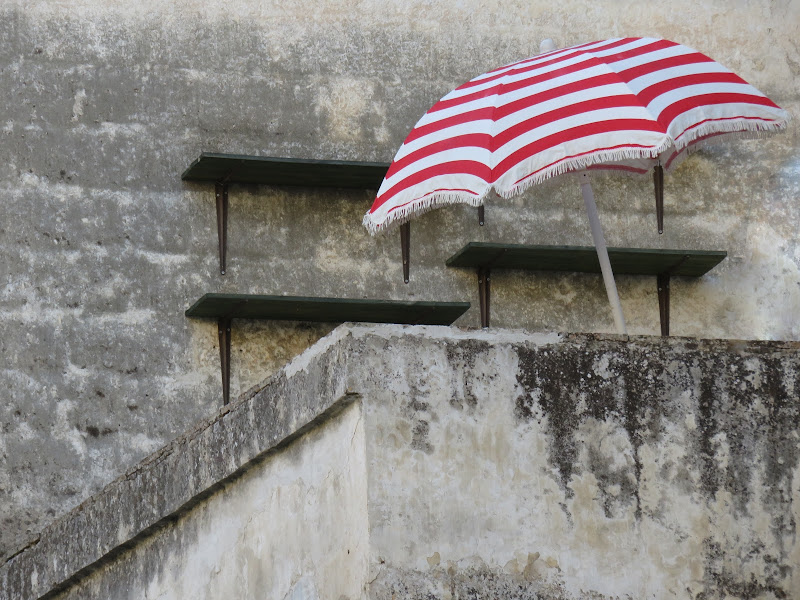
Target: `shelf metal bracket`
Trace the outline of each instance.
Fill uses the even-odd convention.
[[[400,235],[402,260],[404,283],[409,284],[410,262],[410,222],[406,222],[400,226]]]
[[[230,371],[231,343],[231,318],[227,317],[218,318],[218,331],[221,367],[221,371],[223,394],[223,404],[226,405],[230,402]]]
[[[490,325],[490,307],[491,291],[490,287],[491,277],[491,268],[507,251],[507,249],[501,249],[493,256],[477,269],[479,296],[481,319],[481,328],[488,328]]]
[[[477,268],[481,322],[481,328],[488,328],[490,324],[490,291],[491,271],[490,267],[485,266]]]
[[[657,228],[659,234],[663,234],[664,227],[663,222],[663,216],[664,210],[663,206],[664,194],[664,174],[662,165],[658,165],[654,167],[653,175],[655,196],[657,217]]]
[[[228,183],[225,181],[218,181],[215,186],[216,204],[218,233],[220,272],[224,276],[226,272],[227,231],[228,209]]]
[[[670,313],[670,273],[657,274],[657,283],[661,333],[661,337],[669,337]]]
[[[691,258],[689,255],[684,255],[673,265],[668,269],[657,275],[657,284],[659,307],[661,331],[662,337],[668,337],[670,325],[670,280],[672,273],[676,271]]]

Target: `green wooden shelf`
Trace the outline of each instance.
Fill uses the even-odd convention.
[[[187,317],[217,319],[220,351],[224,404],[229,403],[230,389],[230,357],[231,321],[236,318],[260,320],[281,320],[323,322],[357,322],[444,325],[450,325],[470,308],[470,304],[464,302],[401,301],[378,299],[353,299],[335,298],[207,293],[184,312]]]
[[[219,249],[220,273],[226,274],[228,194],[230,184],[261,184],[265,185],[340,188],[379,189],[390,163],[301,159],[242,155],[203,152],[181,175],[183,181],[215,183]]]
[[[302,159],[273,157],[253,156],[203,152],[184,172],[180,178],[186,181],[242,183],[282,186],[331,187],[345,188],[378,189],[389,167],[388,163]]]
[[[329,322],[344,322],[349,321],[379,323],[450,325],[468,309],[471,304],[463,302],[401,301],[377,299],[353,299],[333,298],[209,293],[204,295],[186,311],[186,317],[213,318],[232,318]]]
[[[528,245],[470,242],[445,262],[448,267],[487,267],[522,270],[597,273],[601,272],[595,247],[581,246],[562,246]],[[723,251],[709,251],[662,249],[620,248],[608,247],[610,261],[615,274],[644,275],[658,275],[668,271],[675,276],[700,277],[722,261],[728,254]]]
[[[601,273],[595,247],[575,246],[523,245],[511,244],[470,242],[445,262],[448,267],[472,267],[477,268],[482,326],[489,327],[490,275],[492,269]],[[700,277],[720,263],[728,254],[722,251],[667,249],[617,248],[609,247],[608,253],[614,275],[648,275],[657,277],[662,335],[669,335],[669,283],[672,276]]]

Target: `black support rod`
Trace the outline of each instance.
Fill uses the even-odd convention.
[[[478,207],[478,221],[480,226],[484,226],[485,222],[485,207],[486,206],[482,205]]]
[[[659,307],[660,316],[661,334],[662,337],[669,337],[670,315],[670,277],[669,273],[662,273],[657,276],[657,283]]]
[[[218,331],[221,366],[221,370],[223,394],[223,404],[228,405],[230,398],[230,367],[231,345],[231,318],[223,317],[218,319]]]
[[[656,205],[658,234],[663,234],[664,227],[663,222],[663,211],[664,177],[663,168],[661,165],[657,165],[654,169],[653,176]]]
[[[481,320],[481,328],[488,328],[490,324],[490,285],[491,275],[490,268],[486,267],[480,267],[477,269],[479,292],[479,296]]]
[[[215,188],[217,216],[219,250],[220,272],[223,276],[226,272],[227,227],[228,209],[228,184],[223,182],[217,182]]]
[[[401,251],[402,255],[402,261],[404,282],[409,284],[410,260],[410,223],[406,222],[400,226]]]

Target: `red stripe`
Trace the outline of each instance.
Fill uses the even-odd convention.
[[[635,41],[641,38],[626,38],[599,48],[594,48],[588,51],[580,51],[556,57],[550,60],[539,62],[522,67],[514,68],[496,75],[478,80],[474,79],[459,86],[456,90],[466,89],[485,84],[492,81],[496,81],[504,77],[511,75],[517,75],[538,70],[564,61],[577,56],[584,55],[593,56],[592,52],[609,49]],[[591,44],[566,49],[569,50],[575,50]],[[535,60],[535,57],[529,60]]]
[[[680,76],[656,83],[640,91],[637,95],[644,105],[648,105],[657,97],[665,93],[681,88],[693,85],[709,84],[716,83],[733,83],[747,85],[745,81],[733,73],[724,73],[703,73]]]
[[[595,99],[557,108],[551,111],[533,117],[510,127],[496,135],[491,142],[491,150],[494,151],[514,139],[527,132],[559,120],[604,109],[617,108],[642,107],[634,95],[627,96],[613,96]],[[665,129],[662,133],[666,133]]]
[[[496,167],[495,173],[504,173],[509,167],[517,164],[529,156],[546,150],[556,145],[570,142],[591,135],[623,130],[639,130],[665,133],[657,122],[641,119],[616,119],[576,126],[564,131],[552,134],[525,146],[508,157]],[[392,164],[385,178],[387,178],[418,161],[437,153],[460,147],[476,147],[489,148],[488,143],[493,151],[522,134],[535,128],[526,122],[512,128],[512,132],[499,134],[493,141],[488,134],[476,134],[454,137],[423,147]],[[403,190],[427,178],[419,179],[418,173],[431,173],[431,169],[437,169],[440,165],[435,165],[411,174],[398,182],[381,197],[381,203]],[[583,105],[578,104],[552,111],[569,117],[568,111],[573,110],[579,115]],[[473,161],[451,161],[442,165],[454,164],[460,162],[471,164],[480,164]],[[532,118],[530,121],[540,120],[546,123],[550,117],[544,116]],[[469,171],[485,179],[484,175],[475,171]]]
[[[620,83],[616,75],[612,74],[604,74],[543,91],[537,94],[524,97],[499,107],[483,107],[419,126],[410,132],[404,143],[407,144],[422,137],[447,128],[478,120],[491,119],[495,121],[540,103],[568,94],[615,83]],[[539,83],[551,77],[549,75],[523,81],[520,86],[514,85],[514,92],[518,88]],[[556,76],[584,69],[585,65],[563,68]],[[445,100],[431,108],[429,112],[436,111]]]
[[[644,64],[619,71],[619,76],[623,81],[628,82],[641,76],[665,69],[693,64],[698,64],[710,62],[716,62],[701,53],[693,53],[659,59],[648,62]]]
[[[675,138],[676,141],[689,132],[705,123],[712,122],[720,122],[736,120],[743,120],[754,121],[764,123],[776,123],[774,119],[740,116],[715,119],[706,119],[688,128]],[[698,143],[711,138],[733,133],[741,133],[749,130],[743,128],[738,131],[727,131],[713,132],[695,139],[682,150],[674,152],[667,160],[664,166],[667,169],[676,158],[690,147]]]
[[[601,63],[607,64],[679,45],[667,40],[658,40],[644,46],[632,49],[607,57],[594,57],[592,52],[616,47],[627,44],[641,38],[626,38],[601,48],[595,48],[590,51],[577,53],[590,55],[598,62],[586,61],[509,84],[502,84],[502,93],[514,91],[552,79],[559,76],[579,71]],[[710,58],[698,53],[658,60],[638,67],[633,67],[622,72],[619,78],[627,82],[638,76],[669,67],[702,62],[713,62]],[[571,54],[556,59],[528,66],[524,68],[517,68],[477,81],[473,80],[458,87],[457,90],[466,89],[502,79],[508,75],[516,75],[535,71],[575,56]],[[500,93],[495,87],[490,87],[491,93],[483,90],[457,98],[439,101],[428,112],[434,112],[486,97],[492,93]]]
[[[404,143],[407,144],[426,135],[454,126],[478,120],[490,118],[495,121],[540,103],[569,94],[620,82],[617,75],[608,73],[569,83],[531,95],[519,99],[499,107],[482,107],[417,127],[409,134]],[[583,63],[579,65],[569,66],[554,72],[526,80],[507,86],[503,86],[503,93],[516,90],[545,81],[551,78],[586,69],[587,65]],[[452,102],[451,106],[458,104],[454,100],[448,101],[441,101],[428,111],[433,113],[445,102]],[[636,104],[631,103],[624,106],[631,106]],[[629,97],[634,98],[633,93]]]
[[[469,174],[480,178],[488,182],[491,175],[491,170],[486,164],[473,161],[452,161],[432,166],[414,173],[403,179],[376,199],[371,210],[373,212],[382,205],[396,195],[406,189],[434,177],[442,175],[463,174]]]
[[[415,162],[437,153],[461,147],[477,147],[486,148],[493,152],[517,137],[540,126],[566,118],[608,108],[627,108],[641,105],[634,95],[616,95],[588,100],[557,108],[533,117],[499,132],[493,137],[488,134],[467,134],[444,139],[421,147],[393,163],[386,176],[388,178],[400,170]],[[539,95],[521,99],[523,103],[515,109],[522,110],[538,103]],[[567,87],[554,89],[554,93]],[[550,94],[547,94],[546,100],[550,100]]]
[[[459,114],[417,127],[410,132],[404,143],[407,144],[419,138],[444,129],[469,122],[488,119],[492,119],[495,108],[490,106]]]
[[[672,155],[665,161],[664,168],[668,169],[676,158],[687,151],[688,149],[696,144],[711,138],[718,137],[732,132],[713,132],[703,136],[702,136],[694,140],[688,145],[680,151],[674,151]],[[723,121],[728,119],[719,119]],[[686,130],[689,131],[691,128]],[[707,122],[712,120],[707,120]]]
[[[519,68],[526,67],[533,67],[535,68],[544,63],[543,56],[534,56],[517,62],[508,64],[486,72],[478,76],[463,84],[455,89],[462,89],[483,83],[487,81],[491,81],[503,76]],[[546,55],[548,61],[557,57],[567,58],[567,53],[570,57],[575,54],[570,52],[576,48],[565,48]]]
[[[667,129],[673,120],[683,113],[693,109],[708,106],[736,103],[742,103],[766,106],[773,108],[779,108],[772,101],[765,97],[747,94],[733,93],[714,93],[710,94],[702,94],[683,99],[668,106],[658,115],[658,119]]]
[[[648,131],[664,133],[659,124],[652,121],[641,119],[616,119],[577,126],[551,135],[533,142],[517,150],[497,165],[492,174],[500,176],[527,158],[556,146],[565,144],[581,138],[593,135],[629,130],[636,131]],[[635,143],[626,146],[635,146]],[[493,176],[492,181],[497,181]]]
[[[494,120],[496,121],[525,109],[570,94],[590,90],[601,87],[621,83],[615,73],[607,73],[545,90],[538,93],[523,97],[507,104],[497,107],[494,114]],[[623,95],[631,98],[636,98],[631,92]],[[596,99],[588,99],[583,102],[592,102]],[[614,94],[620,96],[624,94]]]
[[[461,97],[440,100],[429,109],[426,114],[428,114],[436,112],[483,98],[497,94],[497,86],[493,86]]]
[[[732,117],[728,117],[715,119],[707,119],[699,122],[689,127],[682,133],[675,137],[675,142],[688,132],[708,122],[716,122],[742,120],[755,121],[766,123],[776,123],[774,119],[754,117],[744,116],[736,116]],[[728,131],[724,131],[719,134],[732,133]],[[706,137],[712,136],[717,134],[709,134]],[[742,129],[740,131],[748,131],[750,130]],[[704,137],[702,138],[698,138],[698,140],[705,139]]]
[[[476,134],[467,134],[444,139],[434,143],[426,145],[415,151],[392,163],[385,177],[387,179],[399,171],[416,162],[426,157],[442,152],[458,148],[475,147],[489,149],[492,142],[490,134]]]
[[[508,64],[486,72],[484,75],[505,71],[518,66],[533,64],[539,65],[545,62],[543,59],[547,57],[548,62],[551,58],[558,57],[565,57],[564,55],[574,56],[576,52],[591,45],[599,43],[599,41],[595,41],[552,51],[543,55],[534,56],[517,62]],[[614,42],[601,47],[592,49],[590,52],[601,50],[607,47],[613,47],[619,44],[619,42]],[[463,85],[475,82],[475,78]],[[626,38],[629,41],[641,38]]]
[[[552,80],[556,78],[585,70],[603,64],[596,59],[590,59],[576,64],[570,65],[545,73],[533,76],[529,78],[506,84],[502,84],[458,98],[438,101],[427,113],[431,113],[450,108],[495,94],[504,94],[516,91]],[[581,82],[593,81],[591,77],[580,81],[553,88],[553,98],[558,96],[557,90],[568,85],[588,87],[594,87]],[[614,81],[619,81],[617,76]]]

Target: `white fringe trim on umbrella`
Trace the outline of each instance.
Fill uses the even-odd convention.
[[[673,147],[672,140],[668,138],[658,146],[651,148],[623,148],[612,150],[601,150],[578,157],[567,159],[555,165],[546,168],[505,190],[497,190],[498,195],[504,198],[509,199],[546,180],[561,175],[581,171],[595,165],[607,163],[619,163],[627,160],[656,159],[664,152]],[[523,166],[521,173],[526,172]],[[523,175],[516,180],[526,177]]]
[[[493,189],[503,199],[509,199],[522,193],[532,186],[562,174],[583,170],[590,166],[607,162],[619,162],[624,160],[645,159],[655,159],[663,152],[672,146],[671,138],[652,149],[628,148],[612,150],[602,150],[573,159],[568,159],[539,172],[508,190],[499,190],[494,186],[489,186],[484,194],[480,196],[455,192],[434,192],[420,199],[413,200],[404,206],[394,210],[381,221],[376,220],[373,214],[368,211],[361,222],[371,235],[388,233],[413,218],[440,207],[455,204],[466,204],[475,207],[482,205]],[[523,174],[529,169],[524,168],[524,161],[521,170]]]
[[[475,207],[483,205],[492,190],[504,199],[509,199],[523,193],[531,187],[561,175],[581,171],[596,165],[620,163],[626,161],[647,159],[655,161],[670,157],[666,153],[677,153],[666,169],[671,171],[690,154],[706,146],[734,139],[749,139],[763,137],[786,129],[789,118],[788,113],[785,119],[768,122],[748,119],[710,121],[688,131],[678,147],[670,137],[654,148],[625,148],[597,151],[578,157],[567,159],[526,177],[525,172],[531,168],[530,161],[524,161],[515,169],[518,173],[514,180],[525,179],[507,189],[498,189],[492,184],[482,196],[455,192],[434,192],[422,198],[413,200],[401,208],[395,209],[380,222],[371,213],[367,211],[362,222],[371,235],[387,233],[416,217],[437,208],[455,204],[465,204]],[[715,133],[721,134],[707,139],[700,139]]]
[[[698,127],[689,134],[689,141],[681,144],[674,158],[668,156],[662,156],[662,162],[666,172],[672,172],[689,156],[702,149],[719,144],[725,144],[732,141],[765,138],[785,130],[788,125],[789,118],[788,114],[785,120],[770,122],[754,122],[750,120],[733,121],[725,127],[712,127],[719,122],[712,122]],[[707,136],[712,136],[705,139],[701,139]],[[720,135],[711,135],[716,133]]]
[[[704,123],[690,130],[674,145],[680,151],[691,145],[697,139],[716,133],[722,134],[711,139],[744,139],[764,136],[786,130],[788,122],[788,113],[785,120],[765,121],[750,119],[717,120]]]
[[[480,197],[470,194],[454,192],[434,192],[420,199],[413,200],[403,207],[395,209],[380,222],[374,219],[374,215],[368,212],[364,215],[362,223],[371,235],[386,234],[392,231],[401,225],[420,215],[441,207],[457,204],[465,204],[475,207],[482,206],[492,189],[490,185],[486,193]]]

